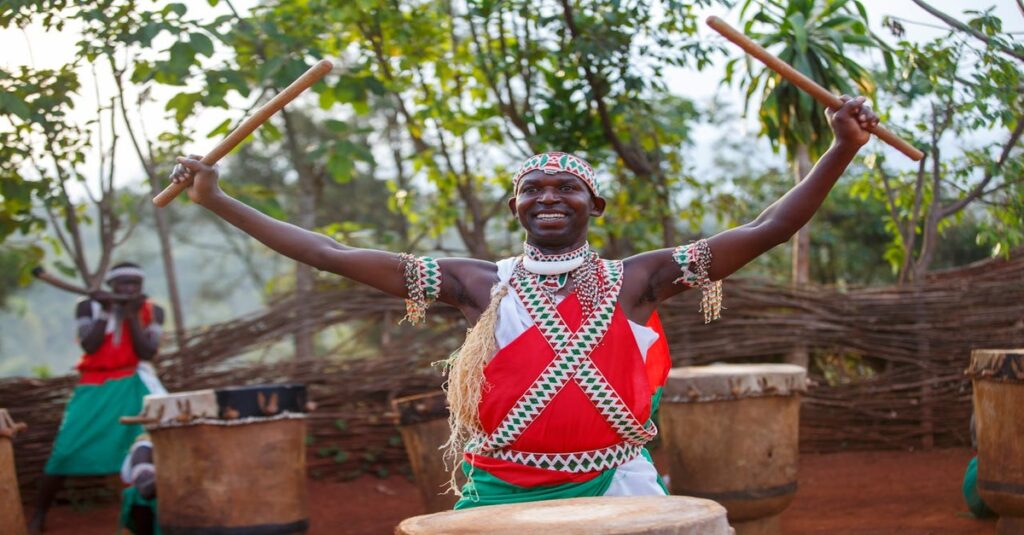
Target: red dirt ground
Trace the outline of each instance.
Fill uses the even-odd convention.
[[[968,516],[960,492],[963,471],[972,453],[963,448],[922,452],[859,452],[800,456],[799,487],[795,500],[782,516],[783,531],[789,535],[830,534],[861,535],[873,534],[928,535],[987,535],[995,532],[995,522],[976,520]],[[366,476],[353,482],[339,483],[309,481],[311,535],[358,534],[390,534],[400,519],[423,513],[423,505],[414,485],[400,475],[381,479]],[[80,511],[64,506],[54,507],[48,521],[47,535],[109,535],[115,532],[117,510],[114,504]]]

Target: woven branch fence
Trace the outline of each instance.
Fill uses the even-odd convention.
[[[723,320],[704,326],[694,291],[663,305],[661,312],[676,366],[714,362],[778,362],[798,346],[810,353],[813,385],[804,399],[801,416],[801,449],[822,452],[850,449],[897,449],[967,445],[972,389],[963,374],[973,348],[1024,347],[1024,253],[1008,261],[990,261],[934,275],[918,286],[840,290],[822,287],[796,289],[745,279],[727,281]],[[446,307],[433,308],[426,327],[413,328],[396,322],[404,313],[403,302],[370,289],[323,287],[311,297],[278,299],[259,313],[189,332],[184,347],[164,352],[159,359],[160,376],[170,391],[273,382],[305,382],[319,407],[310,417],[309,456],[310,476],[339,479],[409,470],[400,438],[388,414],[393,398],[438,389],[443,377],[430,364],[450,354],[463,340],[465,326],[456,310]],[[8,408],[15,419],[29,424],[29,430],[15,440],[19,479],[27,499],[43,467],[75,379],[70,376],[48,379],[0,379],[0,407]],[[265,348],[287,342],[300,326],[329,330],[332,336],[320,336],[322,357],[307,361],[264,359]]]

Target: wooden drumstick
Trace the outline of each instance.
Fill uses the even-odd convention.
[[[0,437],[11,439],[15,437],[18,433],[23,432],[28,428],[27,424],[20,422],[14,422],[8,411],[5,409],[0,409]]]
[[[258,109],[202,158],[202,162],[208,165],[213,165],[233,149],[274,114],[307,89],[326,75],[333,67],[332,63],[325,59],[320,61],[308,70],[280,93]],[[187,183],[171,183],[151,201],[158,207],[164,207],[188,187]]]
[[[64,281],[48,273],[40,265],[32,269],[32,275],[38,279],[58,288],[69,292],[88,296],[91,292],[85,288]],[[135,299],[136,296],[125,295],[121,294],[111,294],[111,300],[116,301],[129,301]]]
[[[120,423],[124,425],[131,425],[140,424],[144,425],[155,424],[159,422],[159,418],[146,416],[121,416],[119,419]]]
[[[709,16],[706,21],[709,26],[787,80],[810,95],[821,104],[833,110],[839,109],[844,103],[841,99],[806,76],[770,53],[752,40],[716,16]],[[879,125],[867,129],[880,139],[915,161],[919,161],[925,156],[922,152],[890,131]]]

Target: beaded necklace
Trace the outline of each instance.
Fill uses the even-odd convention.
[[[598,255],[590,249],[589,243],[585,242],[583,246],[570,252],[551,255],[544,253],[528,243],[524,243],[524,254],[516,265],[514,271],[515,276],[525,283],[540,288],[553,303],[559,290],[565,286],[570,278],[574,281],[576,293],[581,305],[585,317],[591,313],[603,294],[602,285],[603,278]]]

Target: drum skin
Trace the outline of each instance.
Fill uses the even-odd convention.
[[[1020,379],[1024,371],[1024,350],[1007,351],[975,350],[968,374],[973,375],[973,395],[978,448],[978,476],[977,483],[979,495],[990,508],[1000,515],[997,531],[1002,534],[1024,533],[1024,382]]]
[[[16,476],[12,440],[6,437],[0,436],[0,519],[3,519],[1,531],[6,534],[15,535],[22,535],[26,533],[26,529],[19,489]]]
[[[666,403],[661,408],[661,431],[668,456],[671,494],[707,498],[722,504],[728,511],[730,522],[741,522],[778,514],[790,504],[796,493],[799,425],[799,396],[751,398],[731,401],[714,401],[688,404]]]
[[[394,533],[402,535],[479,534],[500,535],[612,535],[635,534],[660,535],[730,535],[732,531],[727,522],[724,509],[713,501],[677,496],[653,496],[649,497],[607,497],[581,498],[477,507],[409,518],[398,525]]]
[[[154,446],[154,462],[157,467],[158,511],[162,533],[169,535],[203,535],[217,533],[247,533],[273,535],[291,533],[305,533],[308,528],[305,458],[306,421],[302,418],[286,418],[228,425],[204,424],[151,428],[149,432]]]

